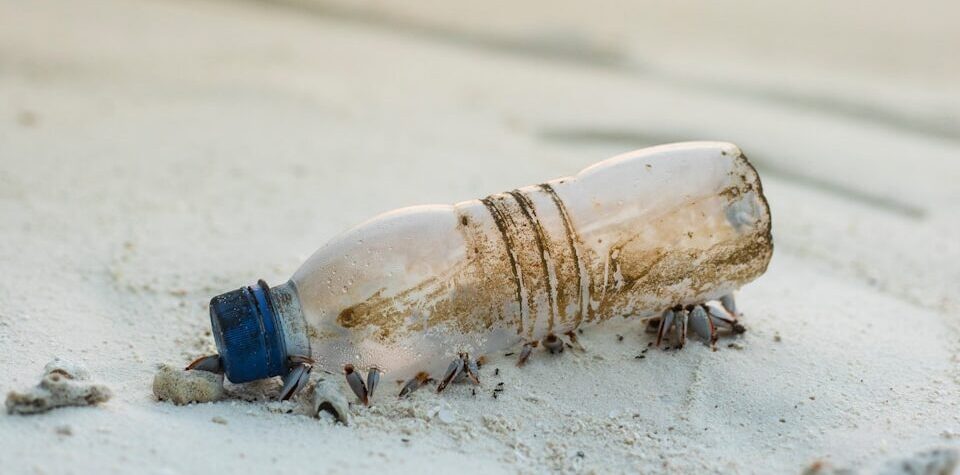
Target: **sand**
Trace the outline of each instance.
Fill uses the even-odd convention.
[[[53,357],[79,362],[114,395],[97,407],[62,408],[34,416],[0,415],[0,462],[3,473],[419,473],[432,470],[484,473],[561,471],[590,473],[798,473],[812,466],[876,473],[901,460],[924,460],[933,449],[949,454],[959,446],[960,188],[960,98],[945,85],[954,69],[927,70],[922,56],[911,74],[877,73],[884,68],[829,68],[832,56],[766,71],[761,58],[776,55],[776,42],[753,44],[764,52],[719,87],[682,75],[646,74],[674,64],[657,56],[657,43],[645,43],[643,61],[602,63],[467,35],[454,36],[369,16],[333,14],[295,2],[281,7],[254,2],[0,1],[0,218],[0,393],[30,388]],[[230,397],[217,402],[179,406],[154,398],[152,381],[161,364],[181,365],[214,349],[205,308],[210,296],[257,281],[281,284],[325,239],[381,211],[412,204],[456,202],[574,172],[613,154],[656,143],[690,139],[729,140],[739,144],[758,166],[772,208],[776,251],[768,273],[738,294],[748,333],[722,342],[717,352],[696,343],[681,351],[650,351],[636,359],[651,338],[629,320],[583,334],[584,353],[538,354],[521,370],[510,357],[495,354],[481,371],[482,389],[456,383],[439,396],[425,389],[397,401],[387,377],[371,408],[353,406],[349,426],[309,414],[299,402],[272,403],[279,381],[227,388]],[[684,60],[704,78],[724,56],[690,50]],[[815,89],[845,99],[878,98],[873,102],[810,101],[793,92]]]

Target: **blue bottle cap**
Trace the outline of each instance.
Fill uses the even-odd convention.
[[[257,284],[219,295],[212,298],[210,302],[210,315],[213,333],[226,376],[232,383],[240,383],[285,374],[287,370],[285,344],[270,297],[269,286],[261,279]]]

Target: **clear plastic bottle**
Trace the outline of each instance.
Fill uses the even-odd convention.
[[[230,381],[240,382],[287,373],[291,356],[309,357],[331,371],[347,363],[360,367],[377,366],[392,379],[406,379],[422,370],[436,377],[459,352],[482,355],[617,317],[647,318],[676,305],[697,304],[726,295],[763,273],[772,254],[771,220],[758,175],[737,147],[729,143],[695,142],[656,147],[628,153],[596,164],[573,176],[451,205],[416,206],[388,212],[362,223],[324,245],[284,284],[270,288],[263,282],[212,298],[211,318],[223,366]]]

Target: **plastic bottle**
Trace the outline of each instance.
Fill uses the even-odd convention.
[[[377,366],[392,379],[405,379],[423,370],[435,377],[461,352],[482,355],[617,317],[647,318],[673,306],[695,304],[724,296],[763,273],[772,254],[770,215],[757,174],[737,147],[729,143],[697,142],[662,146],[632,152],[598,163],[573,176],[457,204],[410,207],[389,212],[366,221],[325,244],[284,284],[270,288],[263,282],[212,298],[210,306],[211,320],[224,371],[236,383],[288,373],[292,357],[308,357],[332,371],[349,362],[359,368]]]

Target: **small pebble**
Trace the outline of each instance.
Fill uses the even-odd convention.
[[[226,419],[220,416],[215,416],[210,420],[214,423],[225,425],[228,423]]]
[[[446,424],[452,423],[455,419],[455,416],[453,412],[445,408],[441,408],[437,413],[437,419]]]
[[[541,403],[545,400],[536,394],[533,393],[529,393],[523,397],[523,399],[529,402],[536,403]]]

